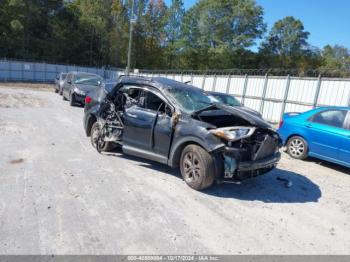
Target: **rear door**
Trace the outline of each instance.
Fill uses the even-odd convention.
[[[306,125],[310,146],[310,153],[316,154],[316,156],[320,156],[327,159],[332,160],[338,161],[339,157],[339,148],[344,135],[343,125],[347,111],[345,110],[323,110],[310,118]]]

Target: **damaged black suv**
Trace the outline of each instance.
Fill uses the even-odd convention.
[[[91,136],[92,145],[100,152],[109,150],[118,144],[124,153],[156,161],[174,167],[180,167],[181,174],[186,183],[194,189],[201,190],[209,187],[215,182],[237,182],[266,173],[275,168],[280,158],[279,148],[281,144],[278,134],[263,120],[258,116],[250,113],[242,108],[228,106],[220,103],[202,90],[187,84],[164,78],[149,78],[130,76],[121,76],[115,87],[108,91],[100,89],[86,97],[85,106],[84,126],[87,136]]]

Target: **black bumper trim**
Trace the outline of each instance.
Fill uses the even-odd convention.
[[[270,167],[273,165],[277,164],[277,163],[281,158],[281,154],[282,153],[278,152],[273,155],[273,156],[257,160],[252,161],[240,162],[238,166],[237,171],[249,171],[256,170],[264,168]]]

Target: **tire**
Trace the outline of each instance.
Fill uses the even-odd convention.
[[[62,90],[62,99],[65,101],[67,101],[67,99],[64,94]]]
[[[59,91],[56,87],[54,91],[56,93],[58,93]]]
[[[215,172],[215,159],[205,150],[201,147],[196,145],[187,145],[183,150],[181,155],[180,164],[180,169],[182,177],[188,186],[196,190],[203,190],[213,185],[216,176]]]
[[[76,104],[75,100],[75,96],[74,93],[71,93],[69,102],[70,106],[75,106]]]
[[[96,150],[96,146],[98,135],[98,133],[101,127],[100,123],[99,122],[95,122],[92,126],[90,132],[90,140],[92,145]],[[113,143],[109,142],[104,142],[102,146],[101,147],[101,151],[106,152],[108,152],[114,149],[115,145]]]
[[[290,138],[287,143],[287,152],[292,158],[302,160],[307,158],[308,156],[308,144],[305,139],[299,136],[294,136]]]
[[[59,89],[59,93],[62,97],[62,93],[63,91],[61,87]]]

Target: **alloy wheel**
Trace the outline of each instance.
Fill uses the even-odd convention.
[[[297,158],[303,155],[305,151],[305,146],[302,140],[296,138],[292,140],[289,145],[289,151],[292,156]]]
[[[197,155],[192,151],[185,153],[185,155],[183,161],[183,168],[185,175],[184,177],[185,181],[189,183],[197,181],[200,177],[201,170],[200,163],[200,162]]]

